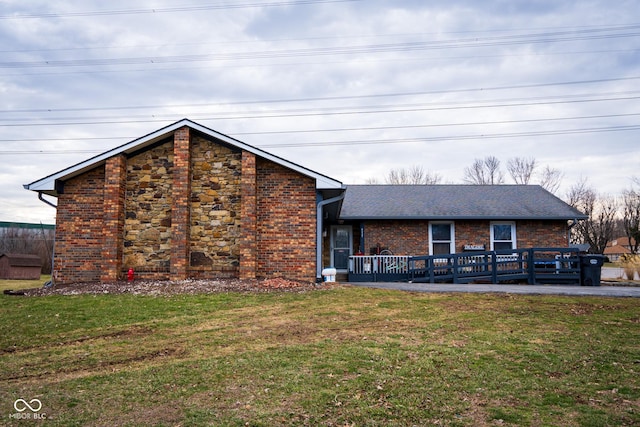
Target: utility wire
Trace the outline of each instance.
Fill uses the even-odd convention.
[[[371,54],[375,53],[408,52],[441,49],[451,49],[505,46],[510,45],[530,44],[611,38],[634,37],[640,36],[640,32],[629,33],[552,37],[535,35],[539,38],[524,38],[519,37],[515,40],[501,41],[496,40],[483,42],[477,40],[433,42],[416,42],[326,47],[317,47],[300,49],[266,50],[243,52],[156,56],[150,56],[118,58],[73,59],[67,60],[10,61],[0,62],[0,68],[19,69],[49,67],[90,67],[101,66],[179,63],[201,62],[235,60],[245,60],[342,55]]]
[[[514,138],[541,136],[551,136],[590,133],[596,133],[630,131],[636,131],[640,130],[640,125],[630,125],[626,126],[618,126],[564,129],[556,130],[523,132],[480,134],[458,135],[427,137],[352,140],[286,143],[272,144],[253,144],[257,147],[262,148],[301,148],[331,146],[358,145],[392,144],[419,142],[455,141],[485,139]],[[101,153],[105,150],[21,150],[19,151],[0,151],[1,155],[27,155],[40,154],[44,155],[63,154]]]
[[[640,76],[570,81],[530,84],[453,89],[407,92],[400,92],[377,94],[321,97],[289,98],[262,100],[235,101],[220,103],[196,103],[163,105],[162,108],[179,108],[225,106],[257,104],[293,103],[323,101],[361,100],[390,97],[396,97],[459,93],[499,91],[505,90],[538,88],[560,86],[572,86],[625,81],[640,80]],[[0,114],[29,113],[78,112],[124,110],[137,110],[158,108],[158,105],[139,105],[135,106],[87,107],[68,108],[22,109],[0,110]]]
[[[609,118],[634,117],[640,116],[640,113],[626,113],[624,114],[616,114],[566,117],[544,118],[515,120],[472,122],[444,123],[417,125],[387,126],[369,127],[298,130],[265,131],[247,132],[236,132],[232,134],[235,136],[258,135],[311,133],[340,132],[392,130],[430,128],[464,126],[476,126],[506,124],[565,121],[576,120],[585,120]],[[131,140],[136,137],[130,136],[118,136],[120,137],[56,138],[12,139],[0,139],[0,142],[64,142],[79,141],[102,140]]]
[[[213,121],[226,120],[238,120],[272,118],[307,117],[316,116],[333,116],[363,114],[402,113],[425,111],[443,111],[468,109],[514,107],[586,103],[612,101],[624,101],[640,99],[640,96],[626,96],[624,97],[615,97],[599,99],[564,100],[558,101],[536,102],[507,102],[496,104],[489,104],[446,106],[439,106],[419,108],[397,108],[372,110],[323,111],[319,112],[277,113],[270,112],[264,113],[245,113],[241,115],[222,117],[210,117],[200,118],[199,120]],[[93,121],[60,122],[50,123],[45,122],[37,123],[0,123],[0,127],[19,127],[85,125],[103,125],[163,122],[169,121],[166,119],[138,119],[136,120],[115,120]]]
[[[362,1],[363,0],[292,0],[288,1],[265,2],[263,3],[256,2],[236,3],[213,4],[192,6],[186,6],[163,8],[139,9],[101,10],[96,11],[74,12],[58,12],[44,13],[24,14],[0,15],[0,19],[6,20],[13,19],[34,19],[78,17],[101,16],[127,15],[144,14],[187,12],[193,12],[213,10],[267,7],[295,6],[334,3],[342,3]]]

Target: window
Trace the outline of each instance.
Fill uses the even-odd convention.
[[[516,231],[514,222],[496,222],[491,224],[491,250],[505,250],[516,249]]]
[[[455,253],[454,224],[452,223],[430,223],[429,226],[430,254],[434,255],[449,254]]]

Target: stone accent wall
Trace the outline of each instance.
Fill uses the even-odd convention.
[[[240,184],[242,169],[242,153],[196,136],[192,141],[191,156],[192,173],[191,182],[190,270],[190,277],[219,277],[224,276],[237,277],[239,262],[240,210],[241,201]]]
[[[257,177],[257,277],[284,277],[303,280],[313,280],[315,275],[316,209],[315,183],[313,179],[264,159],[256,159]]]
[[[64,185],[64,192],[58,196],[56,223],[56,235],[53,278],[55,283],[60,284],[95,281],[100,281],[100,273],[103,265],[102,250],[104,241],[103,237],[104,181],[104,167],[98,167],[79,176],[66,181]]]
[[[127,164],[124,243],[123,253],[125,270],[133,267],[138,277],[164,277],[169,272],[172,240],[171,235],[172,211],[172,178],[174,166],[173,141],[169,141],[129,158]]]

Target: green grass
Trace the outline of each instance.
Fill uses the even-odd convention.
[[[51,279],[51,275],[41,275],[40,279],[34,280],[14,280],[0,279],[0,292],[7,290],[17,290],[35,288],[41,288],[45,283]]]
[[[48,426],[72,426],[76,425],[291,426],[523,425],[592,426],[640,425],[640,303],[637,299],[547,296],[420,294],[347,287],[308,293],[226,294],[156,297],[125,295],[22,297],[0,295],[0,420],[10,425],[24,425],[26,421],[9,419],[15,399],[41,399]]]

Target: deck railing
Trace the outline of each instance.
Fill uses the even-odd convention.
[[[580,265],[577,248],[530,248],[510,250],[423,256],[374,255],[366,256],[351,256],[349,263],[349,282],[379,281],[446,282],[460,283],[484,281],[494,283],[509,281],[525,281],[531,284],[542,282],[549,283],[580,283]]]

